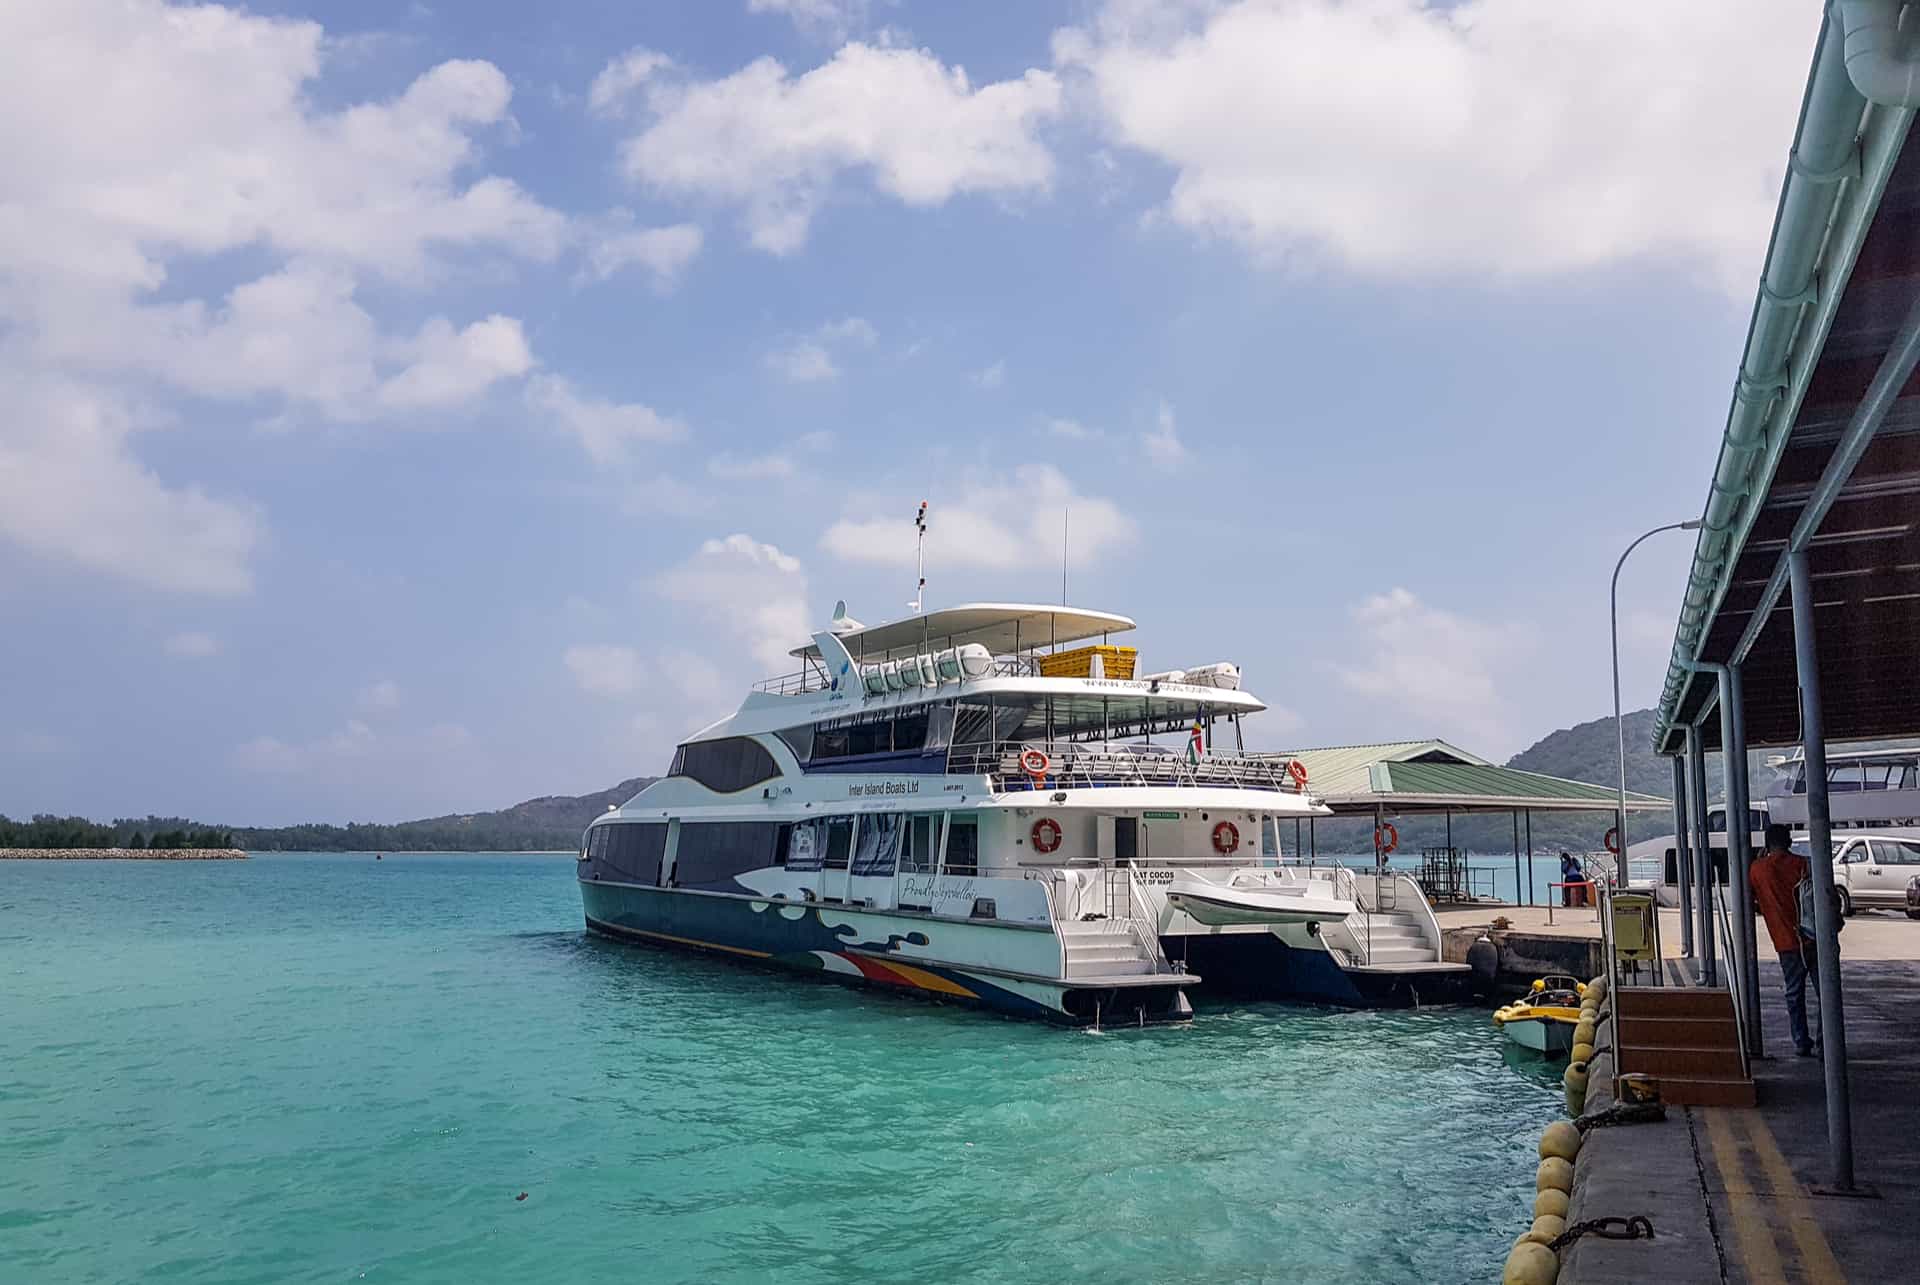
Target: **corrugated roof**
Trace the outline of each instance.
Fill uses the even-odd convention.
[[[1541,810],[1603,810],[1618,807],[1617,789],[1500,766],[1440,739],[1297,750],[1289,753],[1308,767],[1308,790],[1339,813],[1371,812],[1377,804],[1389,810],[1507,811],[1518,808]],[[1655,796],[1628,792],[1629,811],[1669,809],[1672,803]]]

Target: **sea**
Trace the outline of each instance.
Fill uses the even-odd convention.
[[[1504,1047],[1483,1009],[1359,1012],[1287,1004],[1206,1005],[1191,1026],[1088,1034],[587,936],[568,855],[260,854],[244,862],[0,862],[0,1282],[1150,1281],[1457,1282],[1497,1280],[1510,1243],[1529,1224],[1538,1132],[1560,1112],[1557,1070]]]

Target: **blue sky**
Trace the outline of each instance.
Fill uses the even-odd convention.
[[[1235,659],[1272,708],[1249,733],[1271,747],[1438,734],[1497,757],[1608,708],[1606,577],[1627,538],[1701,509],[1819,14],[1807,5],[1360,0],[942,5],[825,0],[170,6],[155,0],[75,0],[0,14],[0,110],[35,127],[0,138],[0,381],[15,392],[0,429],[0,812],[174,813],[245,823],[410,817],[587,790],[661,768],[677,736],[725,711],[843,597],[864,620],[900,615],[912,593],[911,510],[930,499],[929,602],[1058,597],[1060,512],[1071,512],[1073,601],[1132,614],[1150,668]],[[1627,700],[1651,704],[1664,668],[1689,537],[1647,545],[1622,584]]]

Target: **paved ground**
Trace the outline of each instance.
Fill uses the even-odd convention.
[[[1547,924],[1548,909],[1541,907],[1517,907],[1480,904],[1456,908],[1436,908],[1435,915],[1442,929],[1486,925],[1497,915],[1510,919],[1513,930],[1550,936],[1599,938],[1599,926],[1593,909],[1552,908],[1553,924]],[[1844,958],[1854,960],[1920,960],[1920,923],[1893,911],[1865,911],[1847,920],[1842,936]],[[1678,958],[1681,936],[1678,910],[1661,910],[1661,933],[1664,956]],[[1758,932],[1764,958],[1767,954],[1765,928]]]
[[[1581,1152],[1574,1217],[1646,1213],[1658,1231],[1655,1241],[1580,1241],[1564,1254],[1561,1281],[1587,1284],[1643,1281],[1819,1285],[1920,1279],[1920,998],[1920,924],[1880,913],[1850,919],[1842,937],[1856,1179],[1874,1193],[1866,1198],[1827,1194],[1831,1178],[1822,1062],[1794,1056],[1786,1031],[1779,970],[1771,958],[1763,959],[1761,1022],[1767,1056],[1753,1064],[1760,1105],[1754,1110],[1675,1109],[1664,1124],[1593,1130]]]

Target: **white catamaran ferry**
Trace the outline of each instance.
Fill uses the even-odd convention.
[[[866,627],[836,611],[833,624],[795,652],[801,671],[759,684],[737,712],[681,744],[667,776],[589,826],[577,870],[588,928],[613,936],[686,947],[1073,1024],[1162,1022],[1191,1016],[1187,990],[1201,980],[1170,961],[1160,935],[1173,921],[1297,929],[1305,941],[1357,911],[1333,883],[1262,860],[1263,826],[1328,811],[1309,797],[1299,764],[1242,751],[1240,719],[1264,709],[1229,664],[1135,676],[1135,650],[1109,642],[1135,622],[1110,613],[1041,605],[973,603]]]

